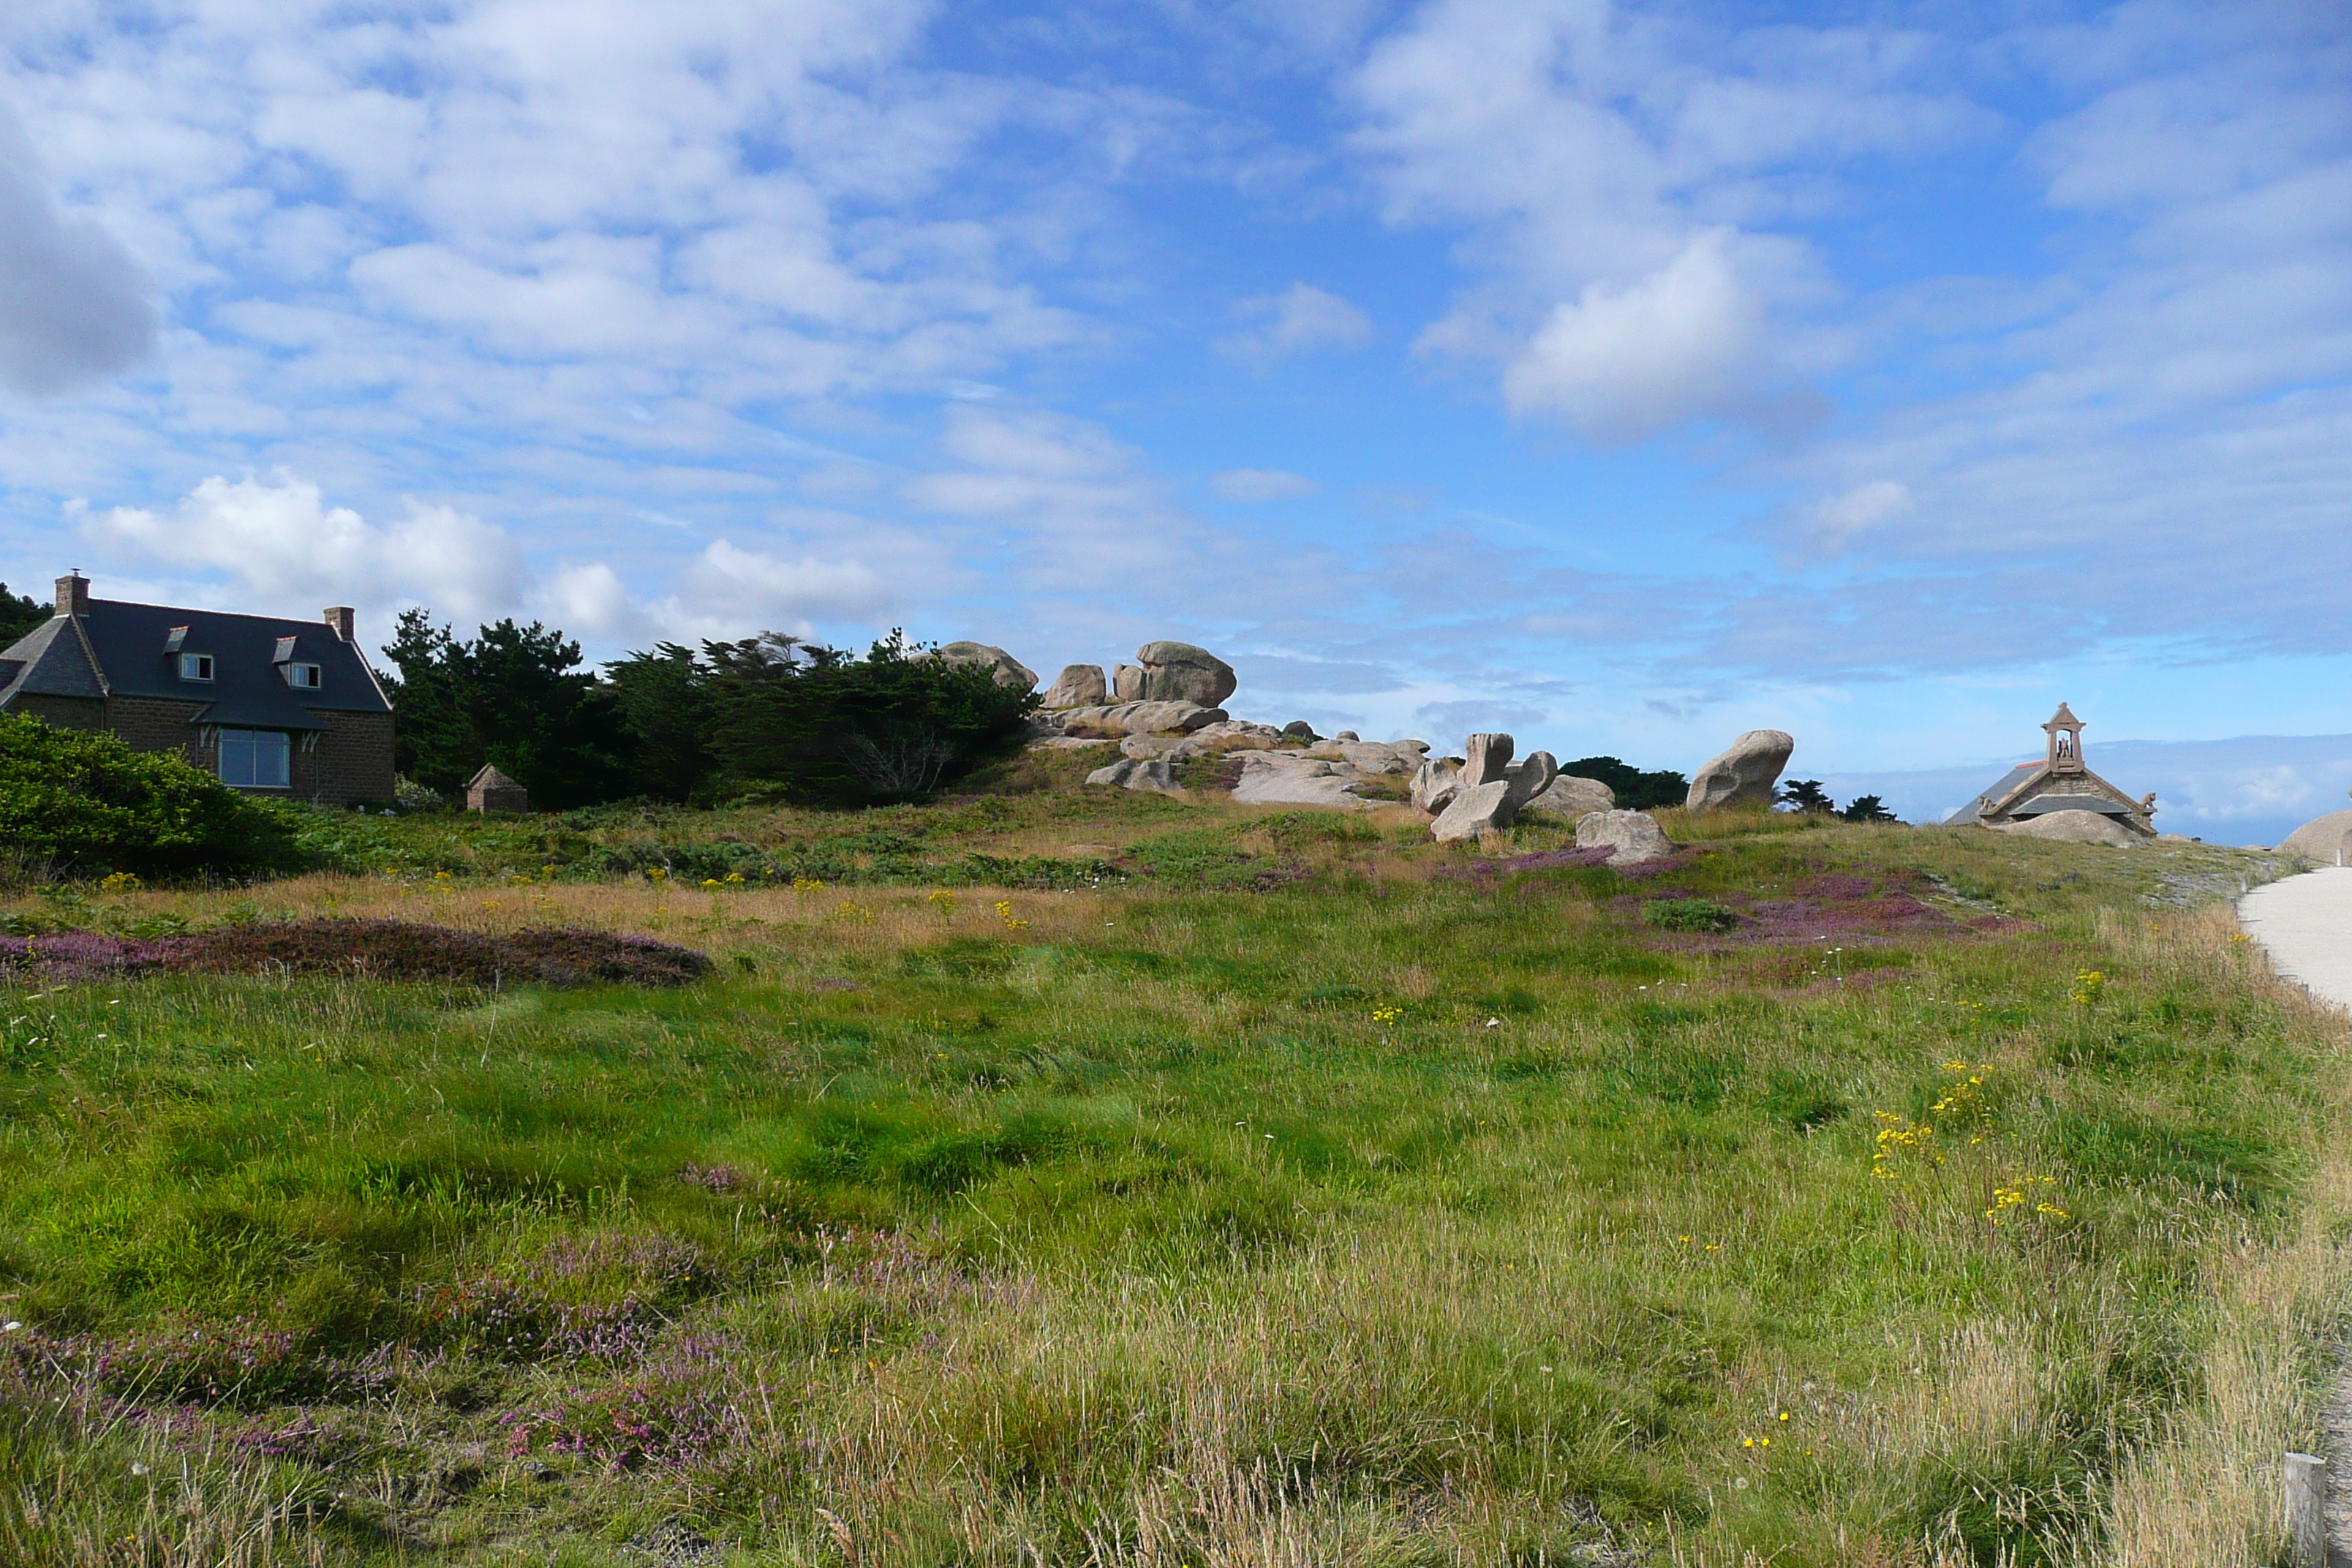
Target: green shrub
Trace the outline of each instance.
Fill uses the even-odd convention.
[[[300,861],[289,817],[269,805],[240,795],[174,754],[138,752],[114,736],[56,729],[36,719],[0,715],[0,839],[28,865],[45,864],[56,872],[92,874],[119,869],[160,877],[204,872],[234,875],[292,868]]]
[[[1643,905],[1642,915],[1643,923],[1664,930],[1691,932],[1713,932],[1731,930],[1738,924],[1738,917],[1730,910],[1704,899],[1669,899],[1651,900]]]

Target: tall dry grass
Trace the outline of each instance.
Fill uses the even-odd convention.
[[[2315,1447],[2352,1302],[2352,1152],[2342,1132],[2352,1117],[2352,1067],[2340,1056],[2328,1064],[2317,1085],[2329,1108],[2328,1134],[2306,1152],[2315,1166],[2302,1213],[2291,1234],[2269,1243],[2250,1236],[2217,1241],[2204,1266],[2206,1348],[2197,1367],[2198,1394],[2116,1478],[2104,1511],[2102,1535],[2076,1552],[2083,1568],[2263,1568],[2283,1560],[2282,1460],[2284,1451]],[[2197,916],[2116,928],[2118,944],[2152,968],[2213,983],[2252,986],[2275,1005],[2302,1015],[2307,1027],[2352,1041],[2345,1018],[2269,973],[2225,909]]]

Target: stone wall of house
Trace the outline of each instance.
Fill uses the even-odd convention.
[[[358,802],[388,803],[394,799],[394,717],[389,714],[311,710],[312,717],[326,726],[310,751],[296,750],[294,773],[296,798],[339,805]]]
[[[39,718],[56,728],[82,731],[96,731],[104,729],[104,704],[100,700],[61,697],[27,693],[19,697],[10,709],[10,712]]]
[[[200,732],[192,721],[202,710],[202,703],[127,696],[110,698],[106,705],[106,726],[139,752],[173,752],[209,772],[216,772],[217,756],[206,754],[201,744]]]

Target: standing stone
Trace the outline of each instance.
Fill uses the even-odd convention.
[[[1144,700],[1145,671],[1137,667],[1119,663],[1114,667],[1111,682],[1110,699],[1114,703],[1128,703]]]
[[[996,680],[1006,687],[1024,692],[1034,689],[1038,677],[1003,648],[970,641],[959,641],[943,645],[938,651],[938,658],[950,664],[981,666],[989,668]]]
[[[1139,696],[1142,700],[1190,701],[1206,707],[1221,707],[1238,687],[1237,676],[1230,665],[1197,646],[1169,640],[1146,643],[1138,650],[1137,658],[1143,670]]]
[[[1107,700],[1108,688],[1103,669],[1098,666],[1074,664],[1065,668],[1043,697],[1040,707],[1045,710],[1103,705]]]
[[[1515,751],[1515,739],[1509,734],[1485,732],[1470,734],[1465,743],[1465,761],[1461,780],[1466,788],[1502,780]]]
[[[1606,864],[1622,866],[1664,858],[1673,852],[1674,847],[1654,818],[1643,812],[1613,809],[1587,815],[1577,822],[1576,837],[1579,848],[1610,847],[1612,851]]]
[[[1545,792],[1559,775],[1557,761],[1548,752],[1538,750],[1507,770],[1506,777],[1509,786],[1506,798],[1507,816],[1500,826],[1510,826],[1530,800]]]
[[[1795,747],[1795,740],[1786,732],[1770,730],[1745,731],[1725,751],[1708,762],[1695,774],[1686,796],[1686,809],[1695,814],[1722,809],[1769,808],[1774,802],[1774,788]]]

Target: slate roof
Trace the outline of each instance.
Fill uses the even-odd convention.
[[[79,698],[141,697],[206,703],[192,722],[310,732],[324,727],[312,710],[384,713],[391,706],[361,652],[324,623],[92,599],[80,617],[57,616],[0,654],[0,710],[27,693]],[[181,679],[176,652],[212,655],[215,678],[210,683]],[[319,689],[297,690],[287,684],[282,667],[290,662],[317,664],[321,670]]]
[[[0,707],[6,707],[20,691],[86,699],[103,699],[107,689],[84,637],[69,617],[54,616],[0,653]]]
[[[1997,804],[2043,771],[2046,763],[2038,760],[2020,764],[2006,773],[1993,785],[1970,801],[1946,821],[1946,826],[1960,826],[1973,824],[1979,820],[1979,798],[1988,798]]]

